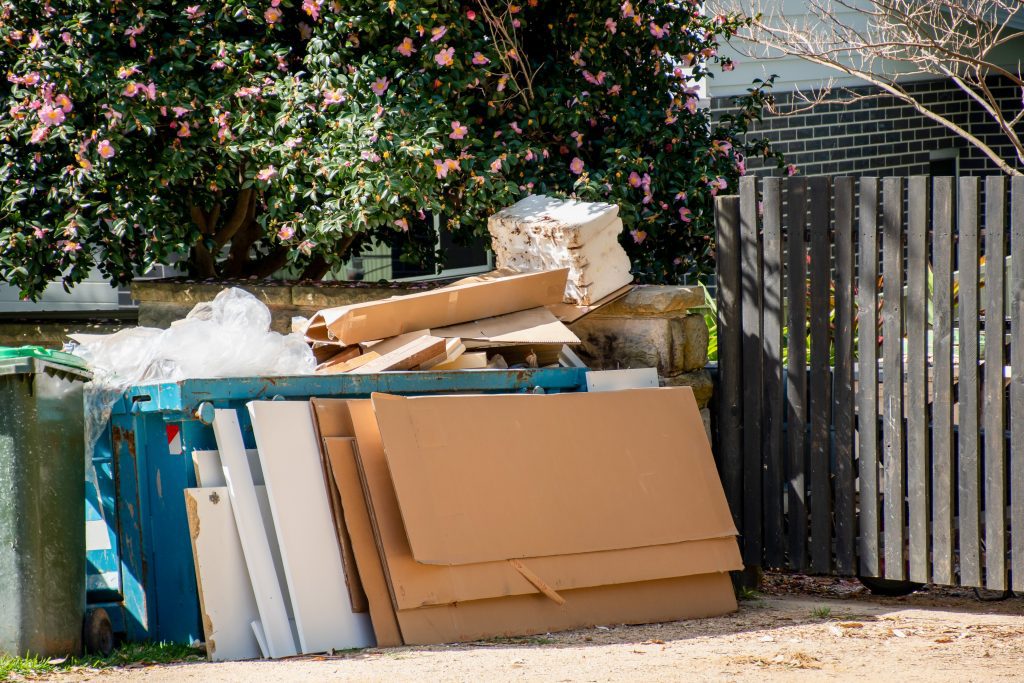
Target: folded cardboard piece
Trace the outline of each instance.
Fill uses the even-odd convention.
[[[741,568],[733,525],[690,389],[682,388],[609,392],[602,394],[398,397],[376,394],[372,400],[313,400],[328,458],[334,463],[349,463],[347,480],[333,467],[346,519],[366,520],[348,528],[379,643],[389,642],[388,624],[396,624],[403,644],[423,644],[536,633],[604,623],[639,623],[721,614],[736,609],[728,571]],[[623,418],[651,413],[623,430]],[[359,485],[351,481],[352,471],[359,472]],[[376,626],[384,613],[383,634]]]
[[[555,303],[562,299],[568,273],[566,269],[529,273],[523,273],[486,281],[470,283],[387,299],[322,310],[309,321],[305,333],[308,340],[314,342],[334,341],[346,345],[396,336],[407,332],[467,322]]]

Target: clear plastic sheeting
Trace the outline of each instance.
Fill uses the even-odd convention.
[[[316,363],[314,355],[301,334],[284,335],[270,330],[271,314],[268,307],[251,294],[235,287],[220,292],[213,301],[197,304],[184,319],[174,322],[167,330],[141,327],[125,329],[111,335],[71,335],[77,344],[71,352],[87,361],[93,373],[93,381],[86,385],[85,395],[87,452],[89,464],[96,443],[110,417],[112,406],[129,386],[198,378],[300,375],[313,373]]]

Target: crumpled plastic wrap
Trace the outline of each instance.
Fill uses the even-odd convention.
[[[267,376],[312,374],[316,365],[314,355],[302,336],[296,333],[284,335],[270,330],[271,312],[261,301],[244,290],[233,288],[220,292],[213,301],[197,304],[184,319],[175,322],[167,330],[141,327],[125,329],[111,335],[73,335],[78,344],[71,352],[87,361],[93,373],[93,380],[85,386],[85,405],[87,464],[91,470],[92,452],[109,419],[113,405],[127,388],[134,385],[169,382],[198,378]]]

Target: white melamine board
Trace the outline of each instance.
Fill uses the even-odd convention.
[[[212,661],[227,661],[251,659],[261,657],[261,650],[250,624],[259,614],[226,487],[204,487],[184,490],[200,597],[207,657]]]
[[[368,613],[353,613],[327,493],[311,406],[306,401],[262,401],[248,404],[282,558],[302,653],[309,653],[371,646],[375,643]]]
[[[198,487],[213,487],[226,486],[222,463],[219,452],[215,450],[194,450],[192,456]],[[246,455],[249,462],[251,475],[255,486],[262,486],[264,482],[261,468],[259,462],[257,449],[246,449]]]
[[[261,623],[257,620],[251,621],[251,629],[257,641],[264,658],[268,658],[268,649],[264,632]]]
[[[217,409],[213,426],[225,476],[228,492],[267,644],[269,656],[275,658],[297,655],[294,638],[289,624],[286,604],[275,569],[271,544],[261,516],[259,503],[245,450],[236,412],[232,410]]]
[[[595,392],[642,388],[656,388],[660,386],[656,368],[639,368],[635,369],[609,370],[605,371],[591,371],[586,373],[587,387],[587,392]]]

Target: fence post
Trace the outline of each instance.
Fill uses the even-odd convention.
[[[741,306],[740,239],[740,198],[736,196],[719,196],[715,202],[716,232],[717,297],[719,360],[718,423],[717,458],[724,487],[736,526],[743,535],[743,477],[741,400],[742,392]]]

